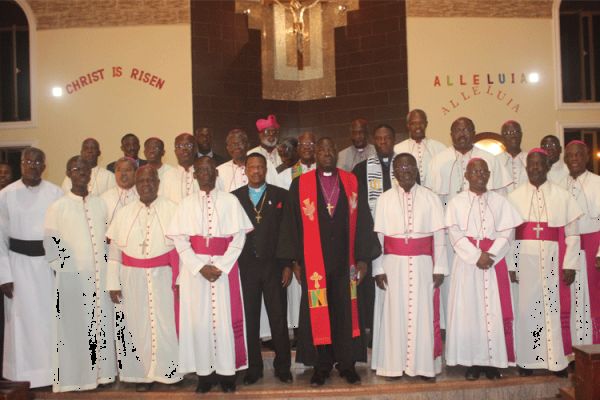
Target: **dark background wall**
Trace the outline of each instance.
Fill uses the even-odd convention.
[[[405,1],[360,0],[359,10],[348,12],[348,25],[335,30],[337,94],[335,98],[306,101],[285,101],[265,100],[261,99],[261,80],[260,31],[248,29],[246,15],[234,13],[235,1],[191,1],[192,38],[192,56],[194,127],[207,126],[214,128],[216,150],[224,154],[224,137],[232,127],[244,127],[250,136],[252,144],[258,143],[254,121],[271,113],[275,113],[282,126],[282,136],[296,135],[305,129],[312,129],[319,135],[333,136],[340,149],[350,144],[348,132],[350,121],[356,118],[366,118],[372,128],[381,123],[391,124],[398,131],[397,140],[405,137],[405,118],[408,108]]]

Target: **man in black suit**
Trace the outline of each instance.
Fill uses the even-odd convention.
[[[204,156],[208,156],[214,159],[217,166],[218,166],[226,162],[227,160],[226,158],[216,153],[212,149],[212,129],[205,127],[199,127],[194,130],[194,137],[196,140],[198,148],[198,158]]]
[[[148,161],[139,158],[138,156],[140,149],[140,143],[138,138],[135,134],[131,133],[126,133],[121,139],[121,146],[120,148],[123,153],[124,157],[130,158],[134,160],[138,168],[141,166],[145,165]],[[106,169],[114,173],[115,172],[116,160],[107,165]]]
[[[232,192],[238,199],[254,226],[254,230],[248,233],[244,247],[238,260],[240,272],[244,303],[248,352],[248,369],[244,378],[244,384],[249,385],[254,383],[263,376],[263,364],[259,334],[260,326],[261,300],[263,295],[269,321],[275,355],[274,363],[275,376],[284,383],[292,383],[292,376],[290,372],[291,356],[287,322],[287,300],[286,289],[292,279],[291,261],[276,259],[276,249],[284,205],[287,198],[287,191],[276,186],[266,183],[267,162],[265,157],[258,153],[252,153],[246,157],[245,170],[248,180],[248,185],[243,186]]]

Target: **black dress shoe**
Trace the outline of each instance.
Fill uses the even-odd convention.
[[[494,367],[485,367],[485,372],[486,378],[491,380],[500,379],[502,378],[502,374],[501,374],[499,369]]]
[[[471,381],[479,380],[481,371],[479,367],[475,366],[473,366],[468,368],[465,374],[465,376],[466,380]]]
[[[566,368],[560,371],[557,371],[553,372],[555,376],[562,378],[568,378],[568,368]]]
[[[350,368],[342,371],[340,371],[340,377],[345,378],[346,382],[350,384],[360,384],[361,380],[360,376],[359,376],[354,368]]]
[[[288,370],[284,371],[275,371],[275,377],[279,379],[281,382],[286,383],[291,383],[293,382],[293,378],[291,372]]]
[[[518,369],[519,371],[519,375],[522,377],[528,377],[533,375],[533,370],[529,369],[527,369],[519,367]]]
[[[232,393],[236,391],[236,384],[233,382],[221,382],[220,384],[221,388],[224,393]]]
[[[151,390],[153,385],[153,383],[151,382],[149,383],[136,383],[136,392],[147,392]]]
[[[422,380],[428,383],[436,383],[436,377],[432,377],[420,376],[421,380]]]
[[[320,371],[316,370],[313,374],[310,380],[310,383],[312,387],[320,386],[324,385],[325,381],[329,377],[329,373],[328,373],[324,371]]]
[[[243,380],[244,385],[251,385],[255,383],[264,376],[262,372],[247,372],[244,377]]]
[[[215,384],[211,382],[199,381],[197,387],[195,391],[198,393],[206,393],[210,391]]]

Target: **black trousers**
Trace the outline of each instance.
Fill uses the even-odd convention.
[[[270,326],[273,346],[275,351],[274,366],[275,371],[281,372],[288,371],[291,365],[291,353],[287,322],[287,291],[281,285],[282,272],[274,260],[267,260],[247,256],[239,259],[239,264],[245,311],[249,368],[248,372],[262,372],[263,368],[260,337],[260,323],[261,305],[263,296]]]
[[[213,384],[226,383],[235,383],[236,379],[236,375],[220,375],[213,372],[212,374],[208,375],[198,375],[199,384],[200,383],[209,383]]]

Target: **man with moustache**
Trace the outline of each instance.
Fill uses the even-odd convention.
[[[10,184],[0,191],[0,293],[4,301],[4,342],[3,377],[15,381],[29,381],[32,388],[47,386],[52,384],[52,356],[56,350],[52,347],[52,315],[48,306],[53,303],[53,291],[54,275],[46,259],[42,242],[44,234],[43,225],[46,212],[49,206],[64,194],[60,187],[42,179],[42,174],[45,169],[45,155],[42,150],[31,147],[23,150],[21,157],[21,179]]]
[[[196,391],[203,393],[210,391],[214,385],[219,384],[225,393],[236,391],[235,372],[248,367],[243,304],[237,260],[244,246],[246,234],[254,228],[235,195],[214,188],[217,176],[216,162],[211,158],[205,156],[195,161],[194,172],[200,191],[182,200],[167,231],[167,236],[173,240],[182,262],[179,280],[180,290],[179,373],[195,372],[199,378]]]
[[[563,180],[566,179],[569,174],[568,168],[560,157],[562,153],[562,147],[559,138],[554,135],[547,135],[540,141],[540,147],[546,151],[551,168],[547,175],[548,180],[552,181],[553,183],[558,184]]]
[[[277,255],[283,259],[295,260],[300,268],[295,270],[296,277],[302,285],[299,332],[296,361],[314,367],[310,385],[320,386],[325,383],[335,363],[342,377],[350,384],[360,383],[360,378],[354,367],[355,361],[366,361],[366,347],[362,338],[356,295],[356,285],[360,283],[367,272],[367,263],[381,254],[379,243],[372,229],[372,219],[367,206],[358,197],[358,186],[355,175],[335,167],[337,151],[332,138],[320,138],[316,144],[317,169],[303,174],[292,182],[288,202],[285,207]]]
[[[427,180],[427,173],[429,169],[429,164],[434,156],[446,149],[445,145],[433,139],[426,137],[426,133],[428,122],[426,113],[420,109],[414,109],[408,113],[406,125],[409,137],[403,141],[394,146],[394,153],[399,154],[405,152],[412,154],[417,161],[419,173],[420,183],[422,186]]]
[[[592,344],[600,344],[600,297],[598,293],[600,285],[600,177],[586,169],[589,159],[589,149],[583,141],[575,140],[566,145],[564,160],[569,170],[569,176],[562,180],[560,184],[577,202],[584,213],[577,221],[580,236],[581,246],[580,263],[581,267],[576,276],[572,289],[571,302],[572,306],[571,329],[573,344],[581,345]]]
[[[87,138],[82,142],[80,155],[85,161],[89,163],[91,170],[91,177],[88,189],[89,193],[99,196],[106,191],[116,186],[114,174],[102,167],[98,166],[98,159],[101,154],[99,143],[95,138]],[[62,188],[66,194],[71,190],[71,180],[67,176],[63,179]]]
[[[120,370],[119,379],[124,382],[135,382],[137,392],[150,391],[154,382],[170,384],[183,380],[182,375],[177,372],[178,358],[178,348],[177,333],[179,300],[176,282],[179,270],[179,258],[171,240],[164,235],[176,210],[176,204],[165,198],[158,196],[159,182],[158,171],[149,164],[140,168],[135,175],[135,184],[139,198],[118,210],[107,232],[110,244],[106,287],[114,304],[120,304],[124,317],[117,324],[122,339],[117,343]]]
[[[218,166],[222,164],[227,160],[222,156],[216,153],[212,149],[212,143],[213,133],[211,128],[205,127],[199,127],[194,130],[194,137],[196,140],[198,150],[197,157],[207,156],[213,158]]]
[[[468,163],[465,177],[469,184],[469,189],[460,193],[449,202],[446,213],[446,225],[451,243],[456,254],[453,262],[450,286],[446,332],[446,362],[448,366],[461,365],[468,367],[465,376],[467,380],[477,380],[483,371],[488,379],[501,379],[500,369],[515,365],[513,326],[514,319],[508,268],[504,257],[510,249],[510,239],[514,229],[523,222],[519,214],[505,197],[487,189],[490,172],[484,159],[472,158]]]
[[[439,322],[439,287],[448,271],[444,231],[444,216],[442,204],[437,196],[417,183],[419,165],[411,153],[401,153],[394,158],[392,169],[398,184],[379,196],[375,210],[375,229],[385,253],[373,262],[373,275],[377,284],[373,348],[371,366],[377,375],[394,378],[404,375],[414,376],[419,375],[425,380],[434,381],[436,374],[441,373],[441,360],[442,346]]]
[[[565,190],[546,178],[550,169],[549,157],[544,149],[536,148],[528,152],[526,168],[529,182],[521,185],[507,196],[525,222],[516,229],[515,237],[510,254],[513,258],[509,263],[512,282],[518,282],[518,302],[516,306],[516,358],[521,376],[529,376],[533,374],[533,369],[547,369],[562,377],[568,377],[568,357],[572,355],[572,345],[570,328],[571,294],[570,288],[579,266],[580,237],[576,220],[583,214],[576,200]]]
[[[249,185],[238,188],[231,193],[237,197],[253,225],[254,230],[248,233],[245,244],[239,259],[240,274],[243,293],[246,322],[246,333],[248,349],[248,369],[244,378],[244,384],[251,385],[263,376],[263,366],[259,334],[260,328],[261,299],[264,298],[275,356],[273,363],[275,376],[284,383],[292,383],[290,346],[286,313],[286,289],[292,279],[292,272],[289,261],[276,259],[277,240],[280,230],[283,208],[287,198],[287,191],[276,186],[266,183],[267,160],[261,153],[250,153],[246,159],[246,171]]]
[[[121,146],[120,148],[123,153],[124,157],[132,158],[135,162],[138,167],[146,164],[148,161],[138,158],[140,147],[140,143],[138,138],[135,134],[131,133],[126,133],[121,139]],[[107,165],[107,170],[114,173],[115,161]]]
[[[164,177],[165,173],[173,168],[171,165],[163,163],[162,159],[165,154],[165,148],[163,140],[157,137],[152,137],[147,139],[144,143],[144,154],[147,160],[148,164],[155,168],[157,170],[160,180]]]
[[[369,133],[367,120],[363,119],[354,119],[350,126],[350,137],[352,144],[348,147],[339,152],[337,163],[337,167],[349,172],[359,163],[365,160],[375,154],[375,149],[373,145],[368,142],[368,135]]]
[[[276,169],[282,162],[282,161],[277,150],[277,146],[280,135],[280,126],[277,121],[276,116],[271,114],[265,119],[260,119],[256,121],[256,126],[260,142],[260,145],[248,151],[248,154],[256,152],[262,154]]]
[[[164,173],[162,183],[160,186],[159,194],[178,204],[184,198],[190,195],[198,192],[198,184],[194,177],[194,164],[197,152],[195,139],[190,133],[182,133],[175,138],[174,144],[176,157],[178,162],[178,166],[169,170]]]
[[[525,170],[527,153],[521,150],[522,132],[521,126],[517,121],[509,120],[504,123],[501,128],[501,136],[503,137],[506,148],[505,152],[501,153],[497,156],[504,167],[511,173],[512,181],[507,187],[507,192],[511,192],[519,186],[527,181],[527,174]]]
[[[13,182],[13,173],[11,165],[7,163],[1,162],[0,163],[0,190],[1,190]]]
[[[135,163],[132,159],[126,158],[121,158],[115,162],[115,177],[117,186],[105,192],[100,196],[104,201],[107,212],[107,227],[109,226],[118,210],[137,199],[138,195],[135,188],[135,176],[137,168]]]
[[[55,273],[55,314],[53,327],[54,347],[53,367],[54,379],[53,392],[92,390],[103,384],[114,382],[117,373],[115,353],[114,318],[114,309],[109,293],[105,290],[106,268],[105,238],[107,213],[102,198],[89,194],[88,189],[91,173],[88,163],[79,156],[74,156],[67,162],[67,175],[72,181],[71,191],[53,203],[47,210],[44,226],[44,245],[46,257]]]

